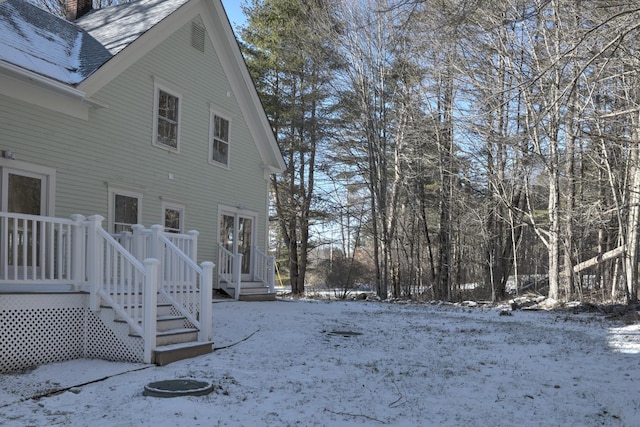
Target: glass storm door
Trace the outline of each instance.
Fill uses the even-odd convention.
[[[37,215],[43,215],[45,212],[46,198],[46,192],[45,177],[41,175],[30,173],[12,171],[5,168],[3,171],[3,207],[7,212]]]
[[[2,210],[7,212],[34,215],[44,215],[46,211],[47,195],[46,196],[47,176],[34,173],[7,168],[2,168]],[[33,221],[25,221],[21,220],[16,222],[10,220],[6,224],[6,229],[2,229],[2,239],[7,239],[7,266],[31,266],[39,264],[40,249],[38,236],[43,230],[33,230],[38,225]]]
[[[226,213],[221,215],[220,228],[220,241],[224,248],[235,254],[243,254],[241,270],[243,280],[251,280],[252,268],[252,255],[251,250],[253,243],[253,218],[236,214]]]

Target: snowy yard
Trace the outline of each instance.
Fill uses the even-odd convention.
[[[500,310],[427,305],[362,302],[283,301],[259,303],[225,301],[214,303],[214,335],[217,347],[231,346],[198,358],[177,362],[164,367],[82,360],[44,366],[28,372],[0,376],[0,425],[23,426],[65,425],[72,426],[289,426],[343,426],[347,425],[442,426],[640,426],[640,328],[610,321],[599,315],[517,311],[511,316],[499,316]],[[176,378],[196,378],[214,383],[214,393],[198,397],[159,398],[142,396],[143,387],[150,382]],[[65,390],[35,399],[53,390]]]

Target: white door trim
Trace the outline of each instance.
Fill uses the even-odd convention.
[[[216,227],[217,230],[216,237],[218,244],[220,243],[220,224],[223,215],[232,216],[234,217],[234,239],[233,246],[234,244],[233,252],[237,254],[238,244],[238,240],[239,218],[246,218],[250,219],[252,223],[250,248],[254,248],[256,246],[257,236],[256,229],[257,231],[257,220],[259,216],[258,212],[253,211],[238,207],[234,207],[219,205],[218,210],[218,215]],[[254,260],[251,258],[249,266],[249,274],[243,274],[243,280],[251,280],[254,272]]]
[[[8,199],[7,188],[8,183],[7,181],[9,173],[43,179],[43,196],[41,212],[42,215],[51,217],[55,216],[55,198],[56,176],[56,169],[22,161],[3,158],[0,157],[0,164],[1,174],[0,183],[2,190],[2,199],[0,202],[0,209],[6,212]]]

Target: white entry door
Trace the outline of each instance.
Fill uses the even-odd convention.
[[[13,213],[18,213],[36,215],[45,215],[47,210],[47,177],[43,175],[35,173],[7,168],[2,168],[2,210]]]
[[[254,244],[254,223],[255,217],[232,212],[222,212],[220,216],[220,241],[223,247],[234,254],[243,254],[241,272],[242,276],[242,280],[252,280],[252,267],[253,263],[252,256],[252,247]]]
[[[4,159],[0,164],[0,210],[11,213],[34,215],[50,215],[55,177],[55,171],[22,162],[13,161],[7,166]],[[3,221],[0,227],[0,241],[4,242],[4,249],[0,255],[3,259],[2,264],[3,269],[7,265],[7,273],[11,274],[11,269],[20,266],[24,267],[39,266],[43,254],[40,245],[40,236],[44,231],[36,221],[26,220]]]
[[[21,161],[0,158],[0,210],[6,212],[50,216],[54,215],[55,180],[56,171],[52,168]]]

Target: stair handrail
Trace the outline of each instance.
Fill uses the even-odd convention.
[[[219,242],[219,254],[218,275],[225,281],[231,284],[234,289],[235,296],[233,297],[237,300],[239,300],[241,289],[241,271],[243,254],[235,254],[227,249]]]
[[[200,266],[193,260],[167,236],[162,231],[162,226],[154,225],[152,229],[160,246],[159,251],[159,257],[162,261],[162,274],[160,290],[163,296],[195,326],[200,332],[199,340],[206,341],[211,340],[211,325],[212,273],[214,265],[212,262],[203,262]],[[196,292],[199,294],[198,307],[194,307],[193,297]]]
[[[143,360],[147,363],[151,363],[153,351],[156,347],[157,317],[157,296],[159,277],[159,260],[150,258],[140,262],[102,227],[103,216],[93,215],[85,221],[87,232],[87,277],[90,293],[90,309],[95,312],[99,312],[101,300],[112,308],[137,334],[143,338],[144,348]],[[142,295],[142,308],[136,299],[136,295]]]
[[[254,277],[269,288],[269,294],[275,292],[275,257],[268,255],[257,247],[253,247],[253,253],[255,254],[254,261]]]

